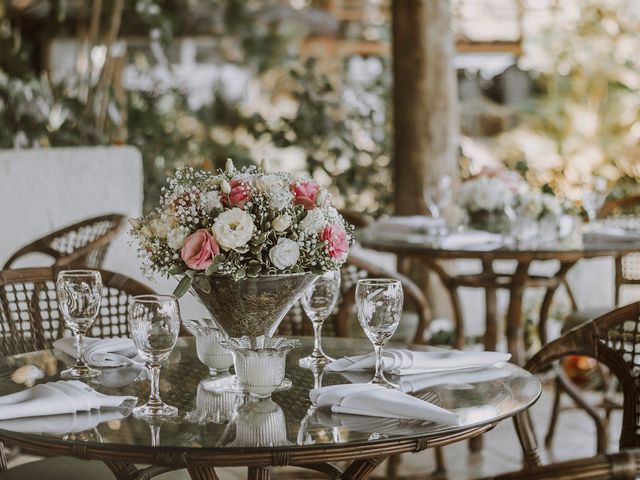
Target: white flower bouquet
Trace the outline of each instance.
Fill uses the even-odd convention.
[[[510,206],[513,202],[514,198],[514,194],[511,188],[501,179],[497,177],[492,177],[483,176],[465,181],[461,188],[461,193],[460,198],[461,206],[471,213],[481,211],[489,212],[504,211],[505,207]]]
[[[313,180],[305,177],[295,177],[283,172],[268,172],[264,162],[261,168],[249,167],[238,171],[229,159],[225,170],[214,173],[187,168],[176,172],[162,191],[160,206],[149,215],[131,220],[134,235],[139,243],[139,256],[143,259],[147,273],[156,272],[166,275],[184,275],[174,293],[181,297],[193,283],[204,286],[208,285],[206,276],[223,275],[238,279],[268,275],[309,272],[320,274],[340,267],[345,260],[353,240],[353,229],[331,204],[329,193]]]
[[[517,195],[514,205],[517,213],[525,217],[536,220],[541,220],[545,218],[558,218],[563,212],[564,208],[560,199],[554,195],[536,190],[528,190]]]

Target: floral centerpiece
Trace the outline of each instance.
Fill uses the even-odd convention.
[[[480,176],[464,182],[461,189],[460,200],[461,206],[467,213],[470,226],[477,229],[500,233],[509,231],[510,223],[508,212],[514,201],[515,192],[513,187],[506,183],[503,179],[496,176]]]
[[[271,336],[290,307],[319,274],[341,268],[353,239],[353,229],[332,205],[330,195],[313,179],[281,172],[269,172],[265,161],[260,167],[251,167],[238,170],[229,159],[224,170],[215,173],[188,168],[177,171],[162,191],[159,207],[149,215],[131,220],[134,236],[139,240],[139,253],[147,271],[182,277],[174,293],[179,297],[190,289],[209,310],[220,327],[231,337]]]

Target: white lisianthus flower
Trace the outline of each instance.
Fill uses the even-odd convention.
[[[314,233],[318,231],[324,227],[327,223],[324,214],[321,209],[317,208],[308,211],[306,216],[300,223],[300,228],[304,231],[308,233]]]
[[[300,256],[300,250],[298,245],[295,241],[285,238],[280,238],[277,244],[270,249],[269,253],[269,257],[273,265],[279,270],[283,270],[296,264]]]
[[[179,250],[183,245],[187,237],[190,233],[190,230],[186,227],[180,226],[169,231],[167,235],[167,243],[170,248],[174,250]]]
[[[244,247],[250,240],[254,232],[254,226],[252,217],[244,211],[238,208],[233,208],[223,212],[216,218],[213,226],[212,231],[214,237],[220,246],[225,250],[234,250]]]
[[[288,229],[291,225],[292,221],[291,217],[287,212],[276,217],[272,222],[272,227],[274,231],[280,233]]]
[[[222,208],[222,204],[220,198],[220,192],[216,190],[211,191],[207,192],[200,197],[200,202],[202,207],[205,212],[209,213],[213,210]]]
[[[281,180],[279,176],[274,174],[268,174],[258,177],[255,181],[255,186],[257,190],[263,192],[267,192],[272,190],[281,186]]]
[[[227,180],[225,179],[223,179],[220,183],[220,188],[221,190],[225,195],[230,193],[231,189],[231,187]]]

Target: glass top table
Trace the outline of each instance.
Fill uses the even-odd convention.
[[[445,248],[431,236],[424,234],[395,235],[392,231],[382,235],[370,228],[359,232],[359,239],[363,247],[384,252],[393,253],[402,257],[414,258],[439,277],[449,294],[455,323],[455,346],[461,348],[464,343],[464,321],[458,293],[458,287],[482,288],[485,292],[485,350],[495,350],[497,343],[497,308],[496,289],[506,289],[509,294],[509,303],[506,314],[506,333],[509,352],[513,355],[513,362],[520,365],[524,365],[524,329],[522,309],[525,288],[542,288],[547,289],[539,311],[538,334],[543,345],[547,343],[546,325],[555,292],[564,281],[569,270],[581,259],[601,257],[617,257],[640,252],[640,241],[583,241],[582,237],[535,246],[520,246],[508,243],[492,244],[478,244],[461,248]],[[441,260],[472,259],[479,260],[482,265],[482,272],[475,274],[455,274],[442,267]],[[558,269],[548,277],[531,274],[529,268],[532,262],[553,260],[558,262]],[[513,273],[497,273],[492,262],[497,260],[510,260],[517,263]]]
[[[162,471],[186,467],[193,478],[217,478],[201,476],[219,466],[250,466],[250,478],[268,478],[258,473],[273,465],[296,465],[316,468],[325,461],[352,460],[350,478],[365,478],[381,460],[390,455],[444,445],[476,436],[490,429],[498,422],[530,407],[540,397],[541,385],[537,378],[521,368],[509,363],[481,369],[423,377],[421,387],[414,395],[461,415],[461,426],[453,427],[419,421],[337,414],[311,406],[308,391],[318,384],[326,385],[368,381],[371,371],[347,375],[331,372],[314,372],[298,367],[298,360],[312,349],[312,338],[302,338],[302,346],[288,356],[287,375],[294,383],[291,389],[274,393],[271,399],[253,400],[229,393],[214,393],[203,389],[203,380],[207,378],[207,368],[197,360],[193,338],[182,337],[161,374],[161,392],[163,400],[180,408],[179,419],[149,422],[126,415],[125,409],[0,421],[0,440],[36,454],[63,455],[102,460],[114,471],[122,472],[134,464],[150,464],[163,467]],[[4,395],[25,389],[24,380],[37,369],[45,374],[38,382],[59,380],[59,372],[72,361],[59,352],[41,351],[0,359],[0,394]],[[148,394],[149,383],[144,371],[123,367],[116,369],[103,369],[103,375],[95,389],[106,394],[133,395],[144,401]],[[372,348],[367,340],[325,338],[326,351],[336,357],[370,352]]]

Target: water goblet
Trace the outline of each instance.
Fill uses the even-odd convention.
[[[133,410],[133,416],[147,418],[156,418],[177,416],[178,411],[176,407],[165,404],[160,398],[159,385],[160,368],[163,362],[168,358],[176,343],[180,328],[180,316],[179,307],[176,297],[169,295],[141,295],[132,297],[129,305],[128,320],[132,338],[140,356],[143,358],[150,373],[151,383],[151,390],[148,402],[144,405],[137,407]]]
[[[586,185],[582,190],[583,205],[588,217],[588,222],[591,223],[596,220],[598,210],[603,206],[607,196],[606,187],[606,178],[595,176],[587,187]]]
[[[424,187],[423,191],[425,202],[430,213],[434,219],[441,220],[444,209],[450,205],[452,198],[452,177],[449,175],[443,175],[435,179],[426,181]],[[436,225],[436,234],[438,235],[447,233],[446,221],[442,225]]]
[[[334,360],[323,352],[321,337],[321,332],[323,324],[326,319],[332,312],[340,294],[340,290],[341,278],[339,270],[333,270],[320,275],[301,297],[301,304],[306,314],[312,323],[314,332],[314,349],[310,355],[299,360],[299,365],[306,368],[310,368],[314,366],[323,365]]]
[[[362,279],[357,281],[356,290],[356,304],[358,319],[366,335],[373,344],[375,351],[375,375],[370,383],[396,389],[399,387],[387,381],[383,372],[383,347],[394,334],[399,323],[402,312],[403,300],[403,293],[402,286],[399,280],[389,279]]]
[[[88,366],[84,359],[84,338],[99,312],[103,287],[100,272],[91,270],[67,270],[59,272],[56,283],[56,288],[59,307],[66,324],[70,328],[77,340],[77,361],[73,367],[61,372],[61,377],[67,379],[90,379],[100,376],[101,372]]]

